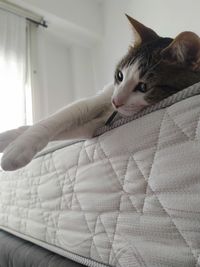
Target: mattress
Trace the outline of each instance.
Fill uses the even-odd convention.
[[[0,228],[33,243],[66,257],[88,266],[147,267],[168,267],[200,266],[200,128],[200,95],[195,95],[161,109],[156,110],[130,122],[108,131],[90,140],[68,143],[64,142],[59,143],[38,155],[29,165],[15,172],[0,172]]]

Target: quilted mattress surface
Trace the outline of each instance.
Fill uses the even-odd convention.
[[[73,259],[89,266],[145,267],[169,267],[200,266],[200,121],[200,95],[179,102],[167,108],[156,111],[90,140],[75,143],[56,150],[52,149],[40,155],[24,168],[14,172],[0,172],[0,228],[69,258]]]

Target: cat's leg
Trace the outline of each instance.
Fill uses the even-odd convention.
[[[93,119],[87,123],[84,124],[72,130],[64,131],[54,137],[52,141],[73,139],[80,139],[84,140],[89,139],[93,137],[97,129],[105,125],[105,123],[112,112],[113,111],[107,110],[109,111],[100,117]]]
[[[0,133],[0,153],[2,153],[7,146],[12,142],[20,135],[25,131],[31,126],[21,126],[21,127],[14,129],[10,130]]]
[[[48,143],[50,141],[58,139],[61,136],[68,138],[72,138],[74,133],[78,139],[78,137],[83,138],[84,136],[81,126],[86,125],[88,125],[88,128],[92,135],[94,128],[102,124],[102,119],[108,111],[112,109],[111,102],[111,97],[114,89],[113,85],[109,85],[98,95],[85,99],[75,102],[46,119],[41,121],[36,124],[32,126],[21,135],[15,140],[5,149],[4,154],[2,158],[1,165],[4,170],[15,170],[24,166],[30,162],[37,152],[43,149]],[[90,126],[93,125],[88,122],[95,122],[93,127]],[[90,133],[86,131],[87,133],[86,139]],[[85,126],[83,128],[86,130]]]

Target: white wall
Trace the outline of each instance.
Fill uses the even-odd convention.
[[[74,91],[72,74],[71,61],[70,48],[64,43],[57,39],[42,28],[31,27],[33,28],[31,36],[32,38],[31,46],[32,76],[32,88],[33,110],[33,122],[37,121],[53,113],[60,108],[73,101],[74,99]]]
[[[53,32],[57,37],[62,39],[67,42],[77,43],[81,43],[90,46],[101,39],[103,32],[102,25],[101,21],[102,21],[101,5],[99,4],[99,0],[8,0],[11,2],[31,11],[43,16],[48,23],[49,27],[48,31]]]
[[[35,91],[35,98],[34,105],[35,109],[34,116],[34,121],[37,121],[53,113],[74,100],[89,96],[95,93],[94,72],[91,48],[79,46],[75,44],[73,45],[65,43],[62,39],[57,38],[46,30],[41,28],[39,28],[37,32],[37,39],[36,50],[37,62],[34,71],[33,79],[36,80],[33,90]]]
[[[56,39],[52,35],[47,33],[45,30],[39,29],[38,44],[38,52],[39,50],[38,59],[38,68],[37,70],[39,82],[39,88],[36,89],[41,92],[41,108],[42,112],[39,117],[44,117],[51,114],[57,110],[61,107],[74,100],[74,90],[73,85],[71,64],[70,49],[66,44]]]
[[[18,2],[24,3],[24,6],[30,7],[34,10],[45,15],[51,24],[51,19],[53,15],[59,18],[83,28],[84,28],[88,31],[94,32],[97,34],[102,34],[102,28],[99,22],[101,19],[101,14],[99,11],[99,5],[98,1],[92,0],[19,0]]]
[[[90,48],[74,45],[70,47],[71,57],[71,68],[73,75],[73,81],[74,93],[73,95],[74,99],[77,99],[86,97],[94,94],[95,92],[95,88],[94,69],[92,57],[92,53]]]
[[[110,82],[113,78],[114,70],[116,65],[121,57],[126,53],[128,45],[130,44],[132,35],[129,25],[126,18],[124,14],[126,13],[130,13],[130,8],[132,1],[130,0],[105,0],[104,3],[103,13],[104,21],[104,34],[101,44],[97,45],[93,52],[96,69],[96,77],[97,87],[99,91],[106,83]]]
[[[182,31],[190,30],[195,32],[200,35],[199,13],[200,9],[200,0],[194,0],[190,1],[186,0],[170,0],[166,1],[154,0],[151,1],[145,0],[136,1],[138,0],[132,0],[130,12],[137,19],[142,21],[157,31],[160,35],[164,35],[174,37]]]

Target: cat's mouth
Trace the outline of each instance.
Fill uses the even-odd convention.
[[[124,116],[129,116],[133,115],[134,112],[136,112],[136,107],[127,106],[124,104],[120,103],[120,104],[113,99],[112,102],[112,104],[115,110],[116,111],[120,114]]]
[[[105,123],[105,125],[109,126],[114,120],[117,114],[119,113],[122,117],[126,117],[131,116],[135,114],[141,110],[142,109],[134,109],[134,110],[129,107],[123,106],[125,107],[122,107],[118,108],[114,107],[115,110],[107,120]]]
[[[117,112],[123,116],[132,116],[140,111],[149,105],[149,103],[148,103],[142,99],[142,101],[139,97],[139,99],[135,99],[133,100],[129,103],[125,103],[121,102],[118,100],[114,98],[112,100],[112,105],[113,107]]]
[[[141,111],[143,109],[144,109],[145,106],[139,105],[141,106],[137,105],[139,106],[128,106],[124,105],[118,108],[114,108],[123,116],[132,116],[137,113]]]

